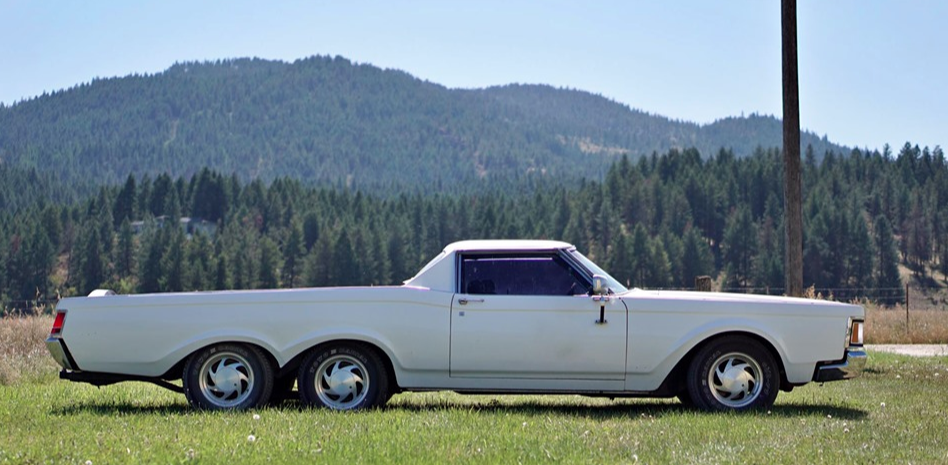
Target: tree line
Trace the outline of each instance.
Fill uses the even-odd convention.
[[[585,180],[577,186],[534,186],[534,190],[453,195],[420,193],[379,196],[342,188],[312,187],[292,178],[249,182],[205,168],[191,177],[129,175],[124,183],[102,187],[82,201],[71,203],[44,197],[22,208],[0,210],[0,298],[6,308],[21,302],[84,294],[101,287],[125,293],[316,286],[399,284],[452,241],[476,238],[544,238],[570,241],[627,285],[648,288],[690,288],[696,276],[711,275],[722,289],[743,289],[780,294],[783,287],[783,231],[782,158],[778,149],[759,149],[742,159],[726,149],[704,159],[696,149],[676,150],[639,158],[620,157],[599,180]],[[807,286],[836,290],[837,297],[854,298],[880,288],[871,298],[897,298],[901,292],[900,264],[921,280],[948,275],[948,189],[948,167],[942,150],[905,145],[898,153],[854,150],[845,155],[829,151],[818,158],[811,148],[804,155],[804,278]],[[0,198],[13,198],[19,184],[3,183]],[[206,227],[186,230],[180,218],[201,219]]]

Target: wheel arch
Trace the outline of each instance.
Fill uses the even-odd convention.
[[[265,362],[269,364],[277,378],[281,377],[282,371],[276,358],[269,348],[261,344],[255,342],[242,339],[235,339],[231,340],[224,340],[209,342],[194,349],[189,352],[164,373],[159,378],[167,380],[181,379],[183,376],[184,368],[189,360],[196,354],[208,348],[219,345],[226,344],[237,344],[256,348],[265,358]]]
[[[348,344],[357,345],[372,351],[378,356],[383,363],[383,367],[390,381],[389,387],[393,392],[399,392],[400,390],[397,380],[397,375],[391,355],[378,344],[374,342],[360,339],[348,338],[338,338],[319,342],[291,358],[285,365],[278,370],[281,376],[286,373],[295,372],[307,356],[313,352],[328,346],[342,344]]]
[[[786,370],[783,359],[780,353],[772,342],[759,334],[750,331],[734,330],[714,334],[703,339],[688,350],[679,360],[666,377],[658,391],[669,396],[674,396],[686,390],[686,381],[688,368],[697,353],[709,344],[721,339],[731,337],[745,337],[759,343],[773,358],[777,366],[780,379],[780,390],[791,391],[794,386],[788,382]]]

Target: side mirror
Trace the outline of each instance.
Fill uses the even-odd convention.
[[[606,280],[604,276],[600,275],[593,275],[593,286],[592,295],[597,296],[604,296],[608,295],[611,291],[606,285]]]
[[[606,285],[606,280],[604,276],[598,275],[593,275],[593,281],[592,300],[599,303],[599,319],[594,322],[598,325],[604,325],[608,322],[605,318],[605,305],[610,299],[609,294],[611,291]]]

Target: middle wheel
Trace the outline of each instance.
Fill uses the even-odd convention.
[[[376,352],[360,344],[346,343],[317,348],[306,358],[300,368],[298,379],[298,387],[301,399],[305,404],[340,410],[367,409],[383,405],[388,397],[388,378],[383,364]]]

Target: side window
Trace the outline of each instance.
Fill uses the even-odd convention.
[[[573,295],[588,294],[589,284],[579,275],[560,257],[554,254],[532,254],[528,255],[508,254],[470,254],[461,256],[461,292],[469,294],[528,295]]]

